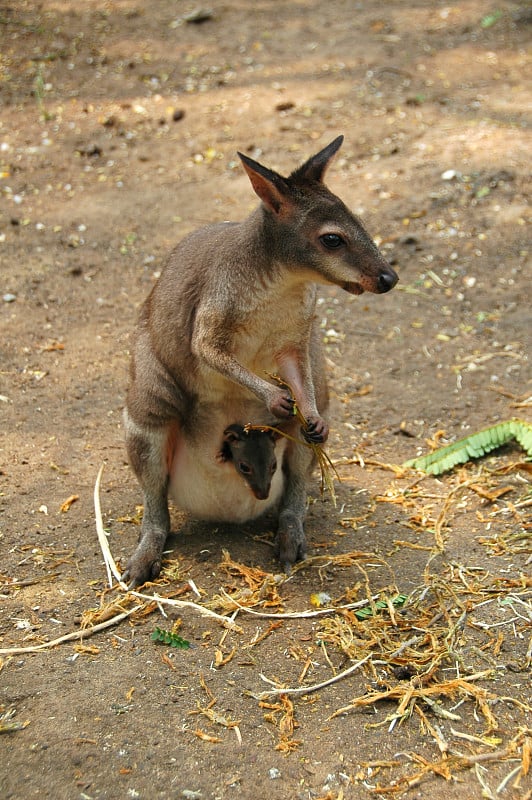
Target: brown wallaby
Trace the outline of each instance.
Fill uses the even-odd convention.
[[[179,506],[200,518],[211,519],[216,508],[221,521],[242,521],[278,505],[277,542],[280,560],[285,569],[306,555],[304,524],[306,509],[306,483],[312,464],[312,451],[303,445],[284,438],[276,443],[278,464],[267,501],[260,501],[248,491],[246,500],[227,487],[237,476],[233,466],[219,459],[220,443],[229,425],[271,424],[272,417],[283,420],[285,432],[297,435],[294,401],[306,421],[304,437],[318,443],[326,441],[329,428],[323,416],[329,403],[320,337],[315,321],[316,283],[337,285],[352,294],[388,292],[398,279],[358,219],[323,184],[324,173],[344,138],[340,136],[286,178],[239,153],[240,159],[262,204],[243,222],[210,225],[190,234],[173,250],[159,278],[142,307],[135,335],[125,418],[126,438],[130,460],[144,493],[144,512],[140,540],[123,576],[133,586],[159,575],[164,544],[170,529],[168,497],[171,493]],[[267,379],[277,373],[290,387],[293,393]],[[219,496],[211,503],[212,491]]]

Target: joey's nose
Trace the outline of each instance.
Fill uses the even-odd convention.
[[[397,274],[390,268],[389,272],[383,272],[379,277],[377,282],[378,292],[383,293],[390,291],[396,284],[398,280]]]

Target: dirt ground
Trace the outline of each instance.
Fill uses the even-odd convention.
[[[0,1],[0,315],[0,539],[2,550],[0,573],[0,796],[4,798],[284,798],[530,798],[532,741],[530,465],[517,442],[437,478],[389,468],[423,452],[512,417],[530,422],[530,280],[527,215],[530,6],[523,2],[294,0],[213,0],[202,10],[194,2],[122,0]],[[401,277],[390,294],[352,297],[335,288],[321,290],[319,309],[327,354],[332,399],[328,451],[341,475],[336,508],[313,479],[307,525],[310,558],[288,577],[280,576],[271,545],[271,521],[238,529],[193,524],[175,511],[165,574],[152,591],[197,605],[159,607],[109,587],[96,532],[92,490],[102,462],[101,510],[112,554],[123,568],[138,539],[140,491],[126,461],[121,420],[127,378],[129,338],[139,308],[173,243],[205,222],[242,219],[257,202],[235,153],[240,150],[285,174],[342,132],[346,139],[326,183],[359,215]],[[136,606],[138,611],[89,637],[33,652],[29,649]],[[222,592],[264,614],[329,610],[321,616],[263,618],[238,609]],[[177,631],[192,647],[182,650],[151,639],[156,627]],[[198,613],[198,605],[235,618],[236,631]],[[318,685],[337,675],[338,681],[313,691],[262,693]],[[366,611],[339,608],[358,601]]]

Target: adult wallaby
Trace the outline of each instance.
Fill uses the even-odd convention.
[[[159,575],[164,544],[170,529],[168,494],[198,518],[212,518],[204,509],[215,482],[223,490],[225,479],[218,454],[224,432],[230,424],[271,424],[272,417],[282,420],[284,429],[294,437],[298,425],[293,413],[295,403],[306,421],[304,437],[318,443],[326,441],[329,428],[323,416],[329,402],[320,338],[315,321],[316,283],[338,285],[351,294],[388,292],[399,280],[361,224],[346,207],[322,182],[326,169],[344,139],[340,136],[286,178],[244,155],[238,154],[261,204],[244,222],[209,225],[187,236],[171,253],[162,273],[142,307],[135,334],[125,421],[129,459],[144,492],[144,513],[139,543],[122,577],[134,586]],[[281,449],[276,484],[260,511],[278,502],[277,544],[280,560],[285,570],[307,554],[304,527],[306,508],[306,483],[312,464],[312,449],[284,438],[276,446]],[[226,506],[220,511],[219,520],[238,521],[257,516],[257,509],[238,509],[228,493]],[[277,373],[291,388],[293,394],[267,377]],[[199,464],[213,466],[207,475],[195,469]]]

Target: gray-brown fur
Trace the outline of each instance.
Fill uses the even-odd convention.
[[[316,283],[337,284],[352,294],[389,291],[398,279],[362,226],[341,201],[326,188],[322,181],[325,170],[343,141],[340,136],[286,179],[243,155],[239,157],[262,204],[243,222],[207,226],[185,238],[172,252],[156,285],[143,305],[135,335],[125,421],[129,458],[144,492],[144,514],[140,542],[127,567],[125,577],[133,586],[159,574],[163,545],[169,530],[168,499],[169,486],[188,504],[179,487],[185,480],[184,465],[202,464],[205,496],[210,495],[211,479],[232,482],[231,472],[211,473],[212,462],[228,425],[271,424],[272,419],[282,419],[289,433],[297,435],[291,394],[268,379],[268,374],[278,373],[292,388],[297,405],[307,422],[305,438],[323,443],[329,434],[325,416],[328,394],[320,340],[315,321]],[[312,465],[310,450],[302,445],[284,442],[279,470],[278,539],[280,561],[286,569],[307,553],[304,529],[307,478]],[[190,503],[191,514],[202,516],[198,497]],[[231,519],[231,510],[220,509],[225,519]]]

